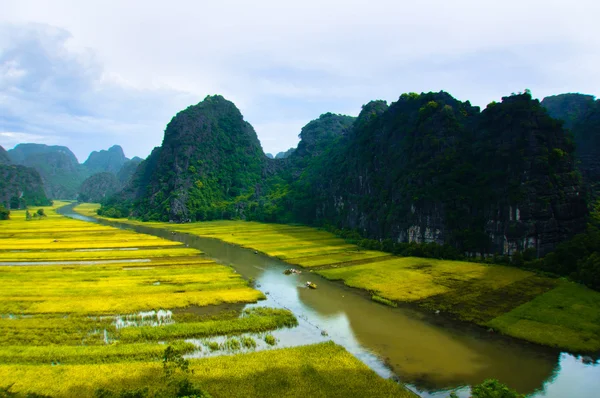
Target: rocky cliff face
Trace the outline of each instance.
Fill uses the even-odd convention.
[[[66,147],[62,146],[49,146],[42,144],[20,144],[8,152],[14,163],[34,168],[41,175],[47,195],[54,199],[75,199],[80,185],[87,176],[85,169],[79,164],[77,159],[73,153]]]
[[[321,169],[322,181],[314,180],[315,191],[311,195],[320,199],[315,208],[316,222],[334,221],[339,226],[358,229],[371,238],[393,238],[399,241],[450,243],[465,251],[510,254],[516,250],[532,248],[540,255],[547,253],[559,242],[584,229],[586,211],[581,184],[574,167],[573,148],[560,125],[548,116],[543,108],[527,94],[504,98],[502,104],[492,104],[482,113],[467,102],[462,104],[444,92],[419,95],[404,95],[387,109],[381,102],[366,105],[353,130],[342,144],[342,149]]]
[[[552,117],[564,121],[564,125],[572,132],[576,146],[576,154],[578,161],[578,166],[591,193],[593,198],[600,197],[600,100],[595,100],[593,96],[580,94],[562,94],[544,98],[542,104]]]
[[[106,172],[102,172],[93,175],[83,182],[78,194],[78,200],[81,202],[93,202],[98,203],[103,201],[107,198],[116,193],[122,187],[114,173]]]
[[[482,112],[468,102],[461,102],[444,92],[421,94],[404,94],[389,107],[385,101],[374,101],[364,106],[358,118],[327,114],[303,127],[298,148],[286,159],[276,160],[265,157],[253,130],[234,105],[219,96],[210,97],[176,115],[167,127],[163,143],[137,169],[126,188],[107,202],[104,211],[150,219],[184,221],[235,217],[269,221],[329,224],[358,230],[366,237],[399,241],[449,243],[464,252],[510,254],[530,248],[542,256],[558,243],[583,230],[585,224],[586,206],[579,175],[575,170],[574,147],[559,122],[551,118],[543,107],[527,93],[503,98],[502,103],[492,103]]]
[[[214,203],[222,202],[246,193],[250,193],[261,180],[267,159],[263,152],[255,132],[251,125],[245,121],[236,106],[220,96],[208,96],[205,100],[177,114],[167,126],[160,151],[154,151],[148,160],[138,167],[131,186],[126,191],[135,192],[139,203],[134,214],[156,219],[180,221],[214,218]],[[141,186],[141,182],[148,184]]]
[[[100,173],[101,172],[109,172],[116,175],[122,167],[129,159],[126,158],[122,148],[118,145],[114,145],[107,150],[93,151],[83,165],[87,168],[90,174]]]

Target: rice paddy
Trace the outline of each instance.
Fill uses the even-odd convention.
[[[252,352],[258,347],[255,338],[262,339],[266,332],[297,325],[297,320],[289,310],[258,307],[242,311],[244,303],[253,303],[266,297],[232,269],[203,257],[201,252],[178,243],[121,229],[69,219],[57,214],[55,209],[65,204],[57,202],[54,207],[43,208],[47,216],[28,220],[24,211],[12,211],[10,220],[1,222],[0,239],[0,389],[10,387],[10,391],[26,395],[32,393],[60,397],[94,396],[101,388],[110,389],[118,386],[117,396],[126,390],[147,388],[155,396],[174,396],[173,386],[164,381],[162,362],[167,344],[177,356],[201,351],[203,345],[211,350],[210,343],[202,344],[193,339],[229,336],[217,350],[230,355],[241,349]],[[371,396],[411,396],[399,385],[382,379],[342,348],[333,344],[192,360],[192,382],[199,384],[213,396],[295,396],[306,393],[318,396],[345,396],[339,391],[368,390]],[[305,373],[308,368],[335,370],[353,375],[342,390],[338,373],[333,380],[322,380],[322,373]],[[208,315],[197,315],[192,309],[215,307]],[[220,311],[222,303],[239,309]],[[292,386],[281,384],[283,380],[294,381]]]
[[[316,345],[266,351],[230,356],[221,356],[190,361],[189,380],[215,397],[349,397],[366,394],[370,397],[415,397],[396,383],[379,377],[341,347],[329,342]],[[67,364],[59,366],[44,366],[25,364],[8,364],[0,366],[0,380],[6,385],[12,385],[12,391],[43,393],[55,397],[92,397],[101,389],[115,392],[117,397],[120,392],[148,388],[148,395],[164,397],[175,396],[176,386],[165,383],[162,363],[155,361],[101,364]]]
[[[392,256],[387,253],[361,249],[327,232],[304,226],[299,226],[237,221],[212,221],[187,224],[145,223],[147,225],[220,240],[257,251],[292,264],[308,268],[330,280],[339,280],[349,286],[367,290],[376,301],[393,306],[399,303],[411,303],[432,312],[445,314],[449,317],[493,328],[501,333],[540,344],[576,351],[600,351],[600,329],[591,326],[600,322],[600,307],[589,304],[599,301],[600,294],[578,285],[573,285],[557,280],[512,267],[466,262]],[[563,295],[565,289],[574,292],[567,305],[549,305]],[[544,306],[543,319],[534,317],[540,307]],[[95,214],[94,205],[87,205],[87,214]],[[581,322],[570,322],[575,314]],[[127,223],[139,223],[128,219]]]

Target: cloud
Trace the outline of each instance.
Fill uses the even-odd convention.
[[[0,36],[8,39],[0,45],[0,128],[0,144],[9,147],[19,142],[30,142],[60,144],[69,146],[83,162],[91,151],[106,148],[116,143],[123,144],[130,156],[139,155],[146,156],[153,146],[160,144],[164,127],[175,112],[197,100],[193,95],[168,89],[142,89],[128,86],[107,75],[91,51],[72,51],[68,45],[71,35],[63,29],[37,24],[29,24],[25,26],[3,25],[0,29]]]
[[[373,99],[396,100],[401,93],[446,90],[458,98],[483,106],[508,94],[528,88],[539,97],[561,92],[578,91],[599,95],[600,78],[595,69],[600,63],[600,36],[596,34],[596,16],[600,14],[600,1],[580,0],[571,3],[555,0],[512,0],[489,2],[468,0],[370,1],[361,0],[284,2],[272,0],[204,2],[185,0],[171,2],[99,0],[78,1],[4,0],[2,20],[11,25],[0,36],[0,130],[66,136],[77,153],[121,143],[128,154],[146,155],[151,147],[160,144],[165,125],[176,112],[210,94],[221,94],[236,104],[256,130],[266,152],[277,152],[296,144],[298,127],[328,111],[358,113],[361,105]]]

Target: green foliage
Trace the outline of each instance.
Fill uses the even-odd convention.
[[[478,385],[472,387],[473,398],[525,398],[525,396],[520,394],[513,390],[496,380],[492,379],[489,379]]]
[[[241,338],[241,343],[244,347],[249,349],[256,348],[256,342],[252,337],[248,336],[244,336],[242,337]]]
[[[548,207],[573,210],[568,216],[576,220],[573,227],[558,228],[560,236],[552,238],[565,239],[583,225],[585,209],[584,198],[565,193],[580,186],[580,176],[574,168],[573,147],[560,122],[551,118],[537,100],[527,91],[503,98],[501,103],[491,104],[482,112],[468,102],[460,102],[444,92],[404,94],[390,106],[384,101],[372,101],[364,106],[358,118],[327,113],[302,128],[299,146],[286,159],[270,160],[263,155],[255,133],[232,103],[219,96],[209,96],[202,102],[179,113],[167,126],[163,146],[155,150],[139,167],[129,186],[120,194],[106,201],[97,214],[113,217],[135,216],[144,221],[152,220],[182,222],[219,219],[235,219],[331,226],[339,231],[356,230],[361,234],[346,237],[365,248],[409,256],[461,259],[467,253],[491,254],[504,250],[502,228],[511,242],[516,242],[518,254],[512,260],[516,266],[525,266],[535,254],[522,246],[531,228],[548,219],[513,220],[514,208],[528,209],[529,214],[548,214]],[[447,245],[407,243],[433,240]]]
[[[4,165],[0,164],[0,204],[9,209],[22,209],[28,206],[47,206],[52,204],[46,195],[40,174],[32,168],[19,165]]]
[[[0,206],[0,220],[6,220],[10,219],[10,210],[6,209],[1,203]]]
[[[277,344],[277,340],[276,339],[273,335],[269,334],[267,334],[264,338],[265,343],[269,345],[273,346]]]
[[[600,291],[600,255],[600,231],[598,224],[592,223],[587,228],[585,232],[577,235],[571,239],[558,245],[557,248],[542,259],[528,263],[529,267],[538,269],[555,274],[568,277],[573,280],[582,283],[591,288]]]

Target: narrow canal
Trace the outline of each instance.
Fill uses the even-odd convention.
[[[344,347],[383,377],[396,377],[422,397],[447,397],[450,390],[457,390],[460,397],[469,397],[468,385],[477,384],[488,378],[494,378],[531,397],[596,397],[600,388],[600,364],[590,359],[502,337],[475,326],[449,321],[445,318],[408,307],[392,308],[373,302],[362,292],[322,278],[305,270],[300,274],[284,275],[283,271],[291,265],[221,241],[142,226],[135,226],[90,218],[74,213],[71,205],[58,210],[61,214],[77,219],[120,227],[181,242],[204,252],[206,256],[218,262],[232,267],[243,276],[254,281],[256,287],[267,295],[267,299],[254,305],[287,308],[294,312],[300,324],[297,328],[276,332],[282,347],[332,340]],[[306,281],[316,282],[318,289],[314,290],[305,288]]]

